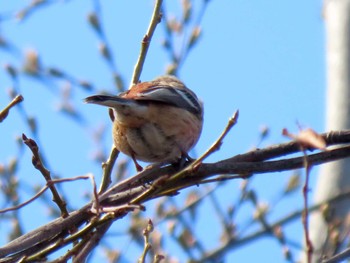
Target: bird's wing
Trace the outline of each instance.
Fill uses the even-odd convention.
[[[201,114],[202,108],[198,101],[198,100],[195,94],[188,90],[184,89],[173,88],[168,86],[158,86],[154,87],[150,87],[136,94],[135,99],[136,100],[150,101],[161,102],[185,109],[196,114]]]

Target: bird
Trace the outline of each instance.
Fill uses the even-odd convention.
[[[171,164],[178,163],[182,160],[191,160],[188,153],[194,146],[197,142],[202,131],[203,123],[203,106],[201,102],[193,91],[186,87],[186,85],[176,77],[171,75],[166,75],[147,82],[141,82],[134,85],[128,90],[116,96],[102,95],[95,95],[85,98],[85,102],[109,107],[113,113],[111,118],[113,122],[112,132],[114,145],[119,151],[131,157],[135,165],[137,171],[142,171],[143,167],[137,161],[142,161],[150,163]]]

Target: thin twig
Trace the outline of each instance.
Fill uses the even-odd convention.
[[[86,176],[79,176],[71,178],[57,179],[52,180],[47,182],[47,184],[33,196],[33,197],[26,201],[18,205],[8,208],[0,210],[0,214],[3,213],[11,211],[17,210],[27,205],[35,200],[39,197],[52,185],[58,183],[75,181],[76,180],[86,179],[93,178],[92,176],[88,175]],[[97,194],[94,194],[96,200],[97,197]],[[94,179],[92,179],[92,182],[94,182]],[[97,189],[96,188],[94,185],[94,189]],[[94,191],[95,193],[96,191],[94,190]]]
[[[230,119],[221,135],[219,137],[209,149],[191,164],[191,168],[196,169],[199,164],[210,155],[214,152],[219,150],[223,142],[223,140],[232,128],[237,122],[239,116],[239,112],[238,109]]]
[[[61,216],[64,218],[68,216],[69,215],[68,211],[66,207],[66,202],[62,199],[61,198],[54,184],[49,185],[52,180],[50,173],[50,171],[45,168],[41,160],[41,157],[39,153],[39,148],[37,144],[34,140],[29,138],[24,134],[22,134],[22,138],[24,143],[29,147],[33,154],[32,161],[34,167],[41,172],[45,179],[48,184],[53,196],[53,200],[58,206],[61,212]]]
[[[225,128],[218,138],[209,148],[206,152],[205,152],[197,159],[187,167],[171,177],[168,181],[174,181],[178,179],[183,176],[183,175],[189,171],[193,171],[197,170],[204,160],[210,155],[216,151],[219,150],[223,142],[223,140],[227,134],[228,134],[231,129],[237,122],[239,115],[239,111],[237,110],[234,114],[229,120]]]
[[[153,195],[156,196],[156,193],[160,191],[164,185],[164,184],[169,177],[170,176],[167,175],[160,177],[154,181],[152,185],[139,195],[130,201],[130,204],[138,204],[144,201],[144,200],[148,200],[149,197]],[[173,192],[172,190],[169,191]]]
[[[1,111],[0,112],[0,122],[1,122],[7,117],[9,113],[11,108],[23,101],[24,99],[22,95],[18,95]]]
[[[160,23],[162,15],[161,15],[160,11],[162,3],[162,0],[157,0],[155,4],[152,17],[146,34],[143,38],[141,45],[141,50],[139,55],[138,60],[134,68],[133,74],[130,87],[137,84],[139,81],[143,66],[152,37],[158,23]]]
[[[119,152],[116,147],[113,146],[110,154],[108,160],[104,163],[102,165],[103,171],[102,180],[98,194],[100,195],[101,194],[106,191],[111,182],[111,175],[113,167],[117,158],[119,154]]]
[[[145,263],[146,261],[146,257],[148,253],[152,247],[152,246],[150,242],[150,235],[153,231],[154,229],[153,224],[150,218],[146,227],[143,231],[144,241],[144,248],[141,256],[138,261],[138,263]]]
[[[27,205],[38,198],[39,197],[49,188],[48,185],[45,185],[40,191],[36,193],[33,197],[26,201],[18,205],[7,208],[0,210],[0,214],[3,213],[11,211],[14,211],[19,209]]]
[[[131,203],[135,204],[141,201],[146,199],[153,194],[157,194],[161,195],[168,194],[172,192],[175,192],[179,189],[169,189],[167,186],[171,185],[173,182],[177,181],[190,172],[198,169],[204,159],[214,152],[218,150],[222,144],[224,138],[236,123],[239,115],[237,110],[231,118],[230,118],[228,123],[223,132],[210,148],[202,155],[187,167],[183,169],[174,175],[169,178],[167,175],[159,178],[153,183],[153,185],[139,196],[132,200]],[[163,182],[166,181],[166,184]]]
[[[309,220],[308,222],[309,216],[308,201],[309,183],[309,179],[311,167],[312,167],[308,161],[308,157],[306,152],[303,146],[301,146],[301,149],[304,155],[305,178],[305,182],[303,187],[304,207],[304,212],[302,216],[302,221],[303,223],[305,240],[307,248],[307,263],[311,263],[312,261],[313,247],[312,242],[310,238],[309,231]]]

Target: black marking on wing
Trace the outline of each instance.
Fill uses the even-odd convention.
[[[195,94],[187,90],[183,89],[177,89],[167,86],[155,86],[157,87],[152,87],[146,90],[139,94],[137,100],[149,101],[160,102],[175,106],[186,110],[197,115],[202,116],[202,108]]]

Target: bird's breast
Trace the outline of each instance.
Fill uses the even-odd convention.
[[[113,130],[114,144],[120,151],[130,156],[134,156],[136,159],[148,162],[167,162],[176,161],[183,153],[187,153],[194,145],[197,141],[201,132],[202,126],[202,122],[193,114],[183,109],[175,107],[159,105],[149,105],[145,111],[134,111],[131,110],[117,111]]]

